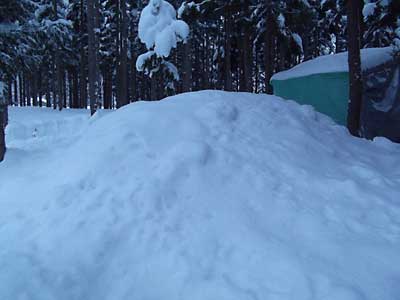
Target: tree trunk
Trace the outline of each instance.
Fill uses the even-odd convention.
[[[224,87],[226,91],[231,91],[233,90],[232,81],[232,74],[231,55],[232,45],[231,41],[232,35],[232,18],[230,9],[226,9],[225,17],[224,22],[225,20],[225,85]]]
[[[67,78],[66,74],[65,69],[63,69],[62,76],[62,108],[66,108],[67,106]],[[60,109],[61,111],[61,108]]]
[[[115,81],[115,102],[117,108],[121,107],[123,105],[119,102],[121,101],[120,90],[121,92],[120,83],[120,68],[119,63],[120,65],[121,49],[122,48],[121,41],[121,15],[120,4],[120,0],[116,0],[116,9],[115,13],[116,25],[116,39],[115,37],[116,45],[116,54],[115,52],[116,60],[115,73],[116,73],[114,81]]]
[[[130,50],[131,54],[131,57],[128,61],[128,85],[127,83],[128,89],[128,103],[131,103],[137,101],[137,73],[135,65],[136,60],[135,49],[134,50],[132,46]],[[128,37],[132,39],[132,36]]]
[[[259,62],[257,52],[256,50],[254,54],[255,58],[255,77],[254,81],[255,81],[254,87],[255,85],[254,92],[257,93],[259,92],[259,78],[260,70],[258,60]]]
[[[43,102],[42,97],[43,99],[43,94],[42,71],[43,71],[41,67],[39,67],[38,74],[38,103],[39,107],[41,107],[43,106]]]
[[[199,67],[201,63],[199,46],[198,43],[194,43],[196,44],[193,44],[194,48],[195,58],[194,68],[194,72],[192,74],[192,90],[196,91],[202,89],[200,77],[199,75],[201,72]],[[221,84],[221,88],[223,86],[222,82]]]
[[[65,93],[64,84],[64,69],[63,65],[60,60],[59,55],[57,55],[57,65],[56,63],[57,69],[57,85],[58,103],[57,101],[58,109],[61,111],[63,109],[64,105],[64,91]]]
[[[191,42],[189,37],[185,44],[184,42],[183,49],[183,84],[182,89],[183,87],[183,92],[189,92],[191,89],[192,70],[191,59]]]
[[[5,129],[7,122],[7,110],[6,99],[0,93],[0,162],[4,159],[5,151],[6,153],[5,134]]]
[[[103,87],[104,107],[104,109],[111,109],[112,107],[112,71],[108,69],[104,72],[103,76],[104,80]]]
[[[137,55],[138,55],[136,48],[137,46],[135,42],[130,42],[130,56],[128,72],[129,76],[128,77],[128,83],[129,103],[134,102],[138,100],[138,82],[136,66]],[[136,21],[137,16],[134,16],[134,14],[130,14],[132,19],[128,22],[130,24],[129,29],[129,34],[128,41],[135,41],[137,36],[137,32],[138,24]],[[129,4],[133,3],[128,1],[128,5]]]
[[[8,86],[7,101],[7,105],[12,105],[12,80],[10,80],[12,79],[8,80]]]
[[[151,79],[151,97],[150,95],[151,100],[158,100],[158,88],[156,74],[153,73]]]
[[[57,109],[58,98],[57,91],[57,86],[56,82],[57,76],[56,61],[57,61],[56,57],[56,53],[53,53],[53,57],[52,72],[51,80],[52,100],[52,105],[53,109]]]
[[[70,107],[73,108],[79,108],[79,78],[78,71],[76,67],[73,67],[72,72],[72,97],[70,101]]]
[[[5,127],[3,123],[3,114],[1,106],[0,109],[0,162],[3,161],[6,150],[5,137]]]
[[[101,24],[100,9],[101,11],[101,0],[94,0],[94,5],[95,13],[94,11],[95,23],[95,27],[96,31],[95,38],[96,60],[96,83],[97,87],[96,94],[96,109],[100,109],[102,105],[101,100],[101,75],[99,63],[100,63],[99,55],[100,43],[100,37],[98,31],[100,30]]]
[[[53,108],[55,109],[58,107],[61,111],[62,107],[62,87],[61,68],[60,55],[59,51],[58,44],[56,44],[53,55],[54,59],[53,72],[52,85],[53,83]],[[56,21],[58,18],[58,13],[57,0],[53,0],[53,21]]]
[[[16,106],[18,106],[18,88],[17,84],[18,80],[17,81],[17,77],[16,75],[14,82],[14,103],[12,103]]]
[[[38,77],[37,79],[36,75],[33,75],[31,79],[32,91],[32,99],[33,97],[32,104],[34,106],[38,106]]]
[[[127,83],[127,63],[128,65],[127,56],[127,45],[128,31],[127,16],[126,11],[127,9],[126,4],[126,0],[120,0],[120,14],[121,20],[120,24],[121,34],[121,42],[120,40],[121,49],[119,59],[119,67],[118,78],[119,82],[118,86],[119,90],[119,98],[117,101],[118,108],[119,107],[123,106],[129,103],[127,94],[128,90]]]
[[[240,90],[246,92],[252,92],[251,79],[251,69],[252,59],[251,57],[252,51],[249,26],[248,24],[244,24],[242,30],[242,35],[240,39],[242,51],[241,52],[242,55],[241,60],[241,71]]]
[[[44,71],[45,76],[44,80],[46,103],[46,107],[51,107],[51,93],[49,83],[49,75],[50,77],[49,69],[47,65],[45,65],[45,73]]]
[[[73,68],[69,68],[68,73],[67,71],[68,85],[68,104],[69,108],[72,108],[73,106],[73,99],[74,87],[74,83]]]
[[[80,57],[80,64],[79,85],[79,108],[83,108],[86,109],[87,107],[87,74],[86,69],[87,59],[85,51],[82,46]]]
[[[23,80],[23,106],[27,106],[27,80],[26,75],[24,72],[22,76]]]
[[[131,101],[133,102],[137,101],[138,97],[137,96],[137,70],[135,64],[137,58],[135,54],[134,56],[132,53],[131,73],[131,79],[130,83],[131,89]]]
[[[363,87],[362,82],[361,59],[360,54],[360,38],[361,34],[360,29],[360,7],[362,4],[361,0],[352,0],[347,2],[348,16],[348,46],[349,82],[350,84],[349,89],[350,93],[348,109],[347,126],[351,134],[360,137],[360,119],[362,107],[362,91]]]
[[[79,64],[80,68],[79,73],[79,108],[83,108],[86,109],[87,107],[87,57],[86,53],[85,48],[82,44],[81,46],[80,51],[80,59]],[[81,0],[80,7],[80,18],[81,18],[80,22],[80,27],[82,31],[85,25],[84,20],[84,0]]]
[[[96,63],[95,35],[95,29],[94,31],[95,22],[94,0],[87,0],[87,19],[88,41],[88,67],[89,73],[88,71],[89,93],[89,101],[91,116],[97,111],[95,106],[97,102],[96,95],[97,84]]]
[[[25,73],[25,79],[26,95],[26,102],[27,106],[31,106],[31,100],[32,96],[31,93],[31,89],[32,79],[30,78],[30,74],[26,75]]]
[[[20,73],[18,76],[19,95],[19,106],[22,107],[23,105],[23,81],[22,76]]]
[[[274,28],[275,26],[272,13],[267,6],[266,26],[265,39],[265,48],[264,52],[265,60],[265,86],[267,94],[272,94],[273,91],[270,82],[274,69],[274,35],[275,31]]]

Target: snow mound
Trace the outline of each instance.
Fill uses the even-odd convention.
[[[280,72],[274,75],[270,80],[284,80],[318,74],[325,73],[348,72],[348,52],[342,52],[342,53],[331,55],[326,55],[310,60],[304,62],[286,71]],[[372,68],[389,61],[393,58],[393,47],[387,47],[383,48],[370,48],[361,50],[361,59],[362,69],[365,70]]]
[[[353,138],[340,126],[311,108],[271,96],[205,91],[175,96],[160,102],[141,102],[130,105],[86,124],[86,128],[70,146],[50,151],[45,158],[23,157],[30,164],[16,167],[12,162],[21,154],[15,149],[11,149],[0,169],[0,299],[81,300],[150,300],[154,299],[233,300],[241,299],[396,300],[400,292],[400,189],[400,146],[380,138],[372,142]]]

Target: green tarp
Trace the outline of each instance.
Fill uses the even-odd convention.
[[[274,90],[274,94],[285,99],[293,100],[301,104],[312,105],[316,110],[329,116],[338,123],[344,125],[346,124],[349,91],[348,72],[339,72],[337,73],[324,73],[305,76],[304,77],[292,78],[281,80],[272,80],[271,83]]]

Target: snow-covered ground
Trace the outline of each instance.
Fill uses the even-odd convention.
[[[89,117],[87,110],[65,110],[60,111],[49,108],[45,108],[27,107],[23,108],[9,107],[9,125],[7,128],[7,143],[10,148],[23,148],[30,151],[32,147],[42,149],[46,144],[51,147],[58,145],[58,142],[64,142],[74,137],[85,128]]]
[[[271,96],[206,91],[173,97],[161,102],[138,102],[111,113],[102,113],[89,120],[87,111],[67,111],[58,113],[44,109],[11,109],[8,132],[9,148],[6,159],[0,166],[0,300],[61,300],[187,300],[255,300],[396,300],[400,299],[400,147],[382,138],[372,142],[351,137],[344,128],[308,107]]]

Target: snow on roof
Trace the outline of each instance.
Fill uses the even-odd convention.
[[[348,65],[347,52],[342,52],[342,53],[331,55],[325,55],[302,63],[286,71],[280,72],[274,75],[270,80],[286,80],[286,79],[302,77],[311,75],[325,73],[348,72]],[[364,70],[377,66],[392,59],[393,47],[386,47],[384,48],[375,48],[363,49],[361,50],[362,68]]]

